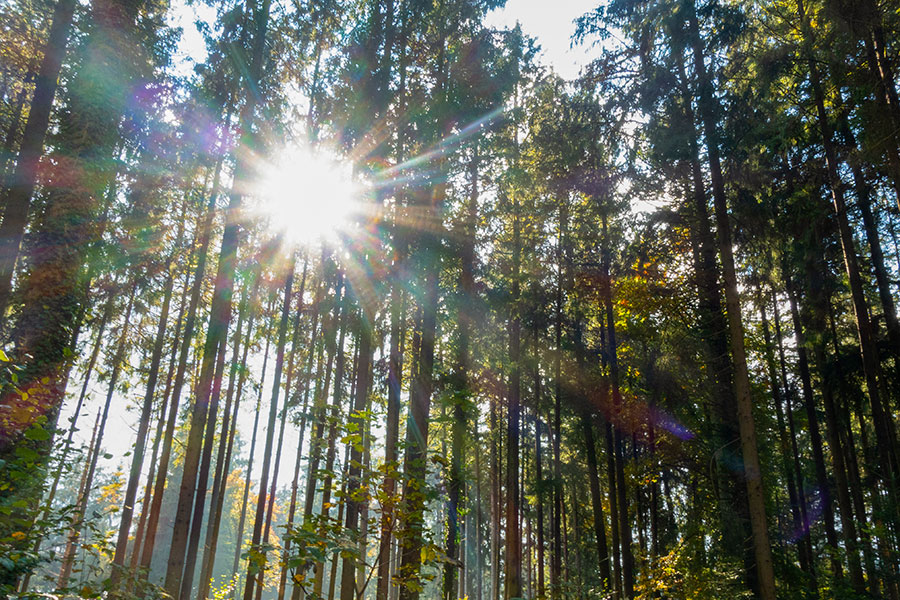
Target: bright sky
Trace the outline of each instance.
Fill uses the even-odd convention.
[[[600,52],[583,45],[570,49],[570,39],[575,30],[574,20],[593,9],[600,0],[508,0],[504,8],[492,11],[485,20],[485,25],[499,28],[506,27],[513,28],[518,21],[525,33],[535,38],[542,49],[541,62],[550,66],[563,78],[571,79],[577,76],[582,67]],[[183,33],[175,58],[176,70],[185,76],[191,72],[191,61],[201,61],[206,54],[203,40],[194,23],[198,20],[212,22],[215,17],[215,8],[195,2],[187,6],[184,0],[173,0],[169,24],[182,27]]]
[[[582,45],[570,48],[570,39],[575,29],[574,20],[598,6],[598,0],[508,0],[504,8],[493,11],[487,17],[485,25],[496,27],[514,27],[518,21],[524,32],[535,38],[542,49],[541,61],[550,66],[561,76],[566,79],[572,79],[579,74],[579,70],[593,58],[599,55],[599,51]]]

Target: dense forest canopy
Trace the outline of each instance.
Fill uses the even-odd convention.
[[[3,0],[0,10],[0,591],[11,598],[96,598],[405,600],[791,598],[900,600],[900,319],[900,98],[898,94],[900,3],[893,0],[610,0],[584,12],[566,32],[585,66],[566,80],[540,60],[540,41],[516,27],[488,26],[505,0],[125,0]],[[192,14],[206,49],[187,61],[180,27]]]

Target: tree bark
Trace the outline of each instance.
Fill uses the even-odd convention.
[[[775,600],[776,594],[774,570],[766,516],[765,497],[762,482],[745,349],[741,309],[734,263],[731,228],[719,153],[715,100],[712,94],[712,84],[706,68],[696,15],[692,1],[689,17],[689,30],[694,58],[695,73],[699,81],[698,105],[707,145],[707,153],[713,190],[714,210],[718,232],[719,252],[723,273],[726,313],[729,327],[731,352],[734,370],[734,384],[751,528],[756,565],[758,592],[762,600]]]
[[[0,318],[4,317],[9,304],[12,278],[21,243],[27,224],[32,197],[37,180],[39,163],[43,149],[59,78],[60,68],[67,51],[68,40],[77,0],[58,0],[55,5],[47,42],[35,82],[34,94],[26,122],[15,168],[9,180],[5,196],[5,208],[0,229]]]
[[[285,271],[283,302],[277,337],[276,358],[265,443],[263,453],[262,471],[259,486],[259,494],[250,546],[251,550],[261,554],[262,564],[251,556],[248,560],[247,579],[243,594],[243,600],[251,600],[254,596],[254,588],[257,583],[256,577],[262,574],[265,568],[266,552],[259,549],[261,541],[267,503],[267,488],[269,481],[271,454],[273,449],[282,371],[284,360],[284,354],[291,303],[295,264],[295,259],[292,255]],[[267,20],[269,0],[264,0],[263,14]],[[265,31],[265,24],[261,29]],[[258,585],[262,585],[261,579]]]

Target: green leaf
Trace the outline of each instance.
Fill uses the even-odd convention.
[[[34,450],[30,448],[23,446],[18,446],[15,451],[16,455],[26,461],[30,462],[34,462],[38,460],[39,454]]]
[[[35,441],[45,441],[51,438],[49,433],[44,428],[40,427],[32,427],[26,431],[24,435],[28,439]]]

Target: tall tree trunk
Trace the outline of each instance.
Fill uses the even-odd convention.
[[[211,510],[204,546],[197,597],[204,600],[208,595],[214,568],[227,479],[230,469],[233,445],[237,429],[237,418],[247,371],[247,361],[255,317],[254,309],[257,303],[261,277],[261,266],[253,270],[249,303],[246,295],[242,298],[236,325],[232,351],[231,364],[219,450],[216,462],[216,470],[210,502]],[[246,332],[243,336],[244,344],[241,350],[243,322],[250,310]],[[236,543],[239,548],[241,540],[236,539]]]
[[[508,385],[507,413],[506,500],[505,598],[519,598],[522,593],[522,575],[521,571],[522,551],[522,541],[519,526],[520,499],[519,483],[520,422],[521,406],[520,335],[521,323],[519,311],[521,247],[518,208],[518,197],[514,202],[513,228],[512,291],[508,330],[510,371]]]
[[[358,328],[358,363],[355,375],[355,396],[351,413],[348,420],[348,425],[351,435],[360,436],[359,441],[351,440],[349,444],[350,452],[347,477],[347,490],[345,520],[345,530],[352,540],[360,538],[360,512],[363,500],[360,496],[362,463],[363,440],[366,416],[365,411],[370,388],[371,369],[373,360],[373,343],[375,311],[373,306],[357,291],[356,295],[360,310]],[[353,600],[357,597],[356,580],[357,562],[364,562],[365,557],[361,555],[358,559],[350,555],[345,555],[342,562],[341,577],[341,600]]]
[[[598,566],[603,587],[609,587],[611,580],[606,534],[605,516],[603,510],[603,500],[600,488],[598,465],[593,427],[590,416],[586,410],[581,414],[582,427],[585,438],[585,442],[591,501],[594,520],[594,531],[598,554]]]
[[[827,357],[825,349],[826,314],[830,300],[821,272],[826,268],[824,262],[817,256],[810,256],[818,253],[817,249],[810,249],[805,263],[810,292],[809,329],[815,340],[812,345],[815,361],[820,377],[820,388],[825,415],[825,431],[833,465],[834,483],[830,488],[836,492],[841,523],[841,533],[845,544],[846,560],[852,586],[857,593],[864,593],[865,587],[861,566],[855,525],[847,485],[846,467],[839,435],[834,397],[834,390],[838,387],[832,376],[835,367]]]
[[[187,307],[190,285],[191,270],[187,268],[193,255],[193,242],[186,254],[183,283],[179,301],[179,307],[172,339],[164,390],[159,402],[160,406],[150,463],[150,469],[146,481],[144,495],[141,505],[141,510],[130,561],[130,567],[132,571],[137,572],[141,563],[141,559],[147,531],[148,519],[152,502],[158,464],[158,459],[168,415],[167,411],[179,352],[181,339],[180,335]],[[188,204],[185,198],[183,216],[186,217]],[[140,574],[146,577],[146,572]]]
[[[765,498],[762,482],[745,349],[741,309],[734,263],[732,239],[724,182],[720,161],[716,109],[711,80],[707,72],[696,14],[692,0],[689,16],[689,32],[693,53],[695,73],[699,82],[698,106],[707,146],[707,157],[709,162],[719,246],[719,254],[722,265],[726,312],[729,327],[731,352],[734,370],[734,384],[750,520],[756,564],[758,592],[762,600],[776,600],[775,579],[766,517]]]
[[[294,524],[297,507],[301,460],[307,426],[312,422],[313,415],[309,412],[309,402],[310,390],[314,387],[313,374],[313,361],[317,354],[316,349],[323,345],[315,343],[325,329],[319,330],[319,317],[321,305],[321,292],[324,288],[324,283],[320,282],[317,287],[318,291],[314,299],[312,321],[306,369],[306,375],[303,382],[304,388],[297,456],[292,485],[291,501],[286,532],[290,533],[294,531]],[[282,581],[278,594],[278,600],[283,600],[284,591],[287,575],[287,563],[285,562],[281,576]],[[292,600],[299,600],[301,593],[301,583],[295,580],[292,591]],[[288,535],[284,547],[284,553],[285,557],[290,557],[290,535]],[[321,370],[321,350],[318,351],[317,375]],[[295,574],[299,571],[295,568]]]
[[[622,569],[623,592],[624,598],[631,599],[634,595],[634,570],[631,543],[631,526],[628,514],[628,499],[624,475],[624,437],[619,425],[621,411],[623,402],[619,382],[616,335],[615,330],[615,318],[613,310],[610,274],[610,253],[607,221],[607,217],[604,212],[601,223],[603,240],[601,266],[602,290],[606,324],[606,357],[608,362],[609,380],[612,394],[613,428],[613,454],[615,462],[615,490],[617,497],[618,519]]]
[[[122,330],[112,362],[110,377],[107,389],[107,394],[95,440],[94,450],[86,468],[85,483],[75,511],[77,516],[73,521],[69,535],[60,573],[57,584],[59,588],[66,588],[73,568],[75,553],[83,524],[83,520],[92,487],[109,413],[109,411],[128,348],[128,335],[137,284],[131,286],[128,304],[124,314]]]
[[[778,429],[779,445],[782,456],[782,465],[787,484],[794,536],[799,536],[805,526],[800,511],[798,493],[792,465],[790,446],[785,428],[785,422],[782,401],[782,392],[779,384],[767,314],[760,283],[756,282],[756,298],[761,320],[764,345],[764,355],[776,417],[776,424]],[[815,588],[815,575],[810,565],[812,561],[810,556],[806,554],[806,545],[802,543],[798,545],[798,554],[801,568],[809,574]]]
[[[500,513],[501,499],[501,474],[499,440],[500,435],[497,399],[492,395],[490,402],[490,422],[489,443],[491,447],[490,452],[490,463],[489,467],[491,483],[490,498],[491,527],[490,531],[491,579],[491,600],[500,600],[500,529],[501,517]]]
[[[715,241],[709,217],[708,202],[701,161],[699,135],[695,124],[696,118],[681,49],[676,48],[676,59],[681,87],[683,110],[686,123],[690,173],[690,229],[692,250],[694,255],[700,324],[706,352],[707,372],[712,391],[712,428],[715,449],[726,448],[740,438],[733,378],[733,366],[729,350],[729,336],[727,320],[722,306]],[[748,528],[749,510],[745,495],[740,491],[745,485],[728,465],[729,454],[718,450],[714,455],[716,466],[714,477],[717,495],[719,523],[722,533],[720,545],[722,550],[743,560],[747,580],[752,583],[755,579],[752,556],[746,547],[745,540],[751,536]]]
[[[551,561],[551,595],[554,600],[559,600],[562,596],[562,536],[561,532],[562,492],[561,463],[560,449],[561,429],[562,380],[561,363],[563,351],[562,346],[563,298],[563,259],[562,248],[568,233],[568,214],[565,202],[561,202],[559,208],[558,238],[555,250],[555,257],[557,266],[554,331],[555,336],[554,353],[554,398],[553,421],[551,436],[553,455],[553,512],[552,525],[553,553]]]
[[[58,134],[55,154],[58,160],[71,164],[76,175],[71,181],[49,186],[42,211],[33,228],[34,243],[27,250],[27,268],[20,286],[22,308],[12,334],[15,346],[14,360],[23,367],[19,374],[19,388],[31,391],[26,401],[19,394],[7,394],[0,401],[0,412],[12,412],[22,405],[21,417],[10,422],[0,436],[0,460],[10,463],[12,453],[27,448],[38,454],[35,467],[0,493],[0,499],[9,506],[21,501],[31,511],[40,500],[46,464],[53,440],[28,440],[23,434],[38,422],[50,432],[55,431],[73,354],[69,345],[76,337],[87,293],[83,281],[85,256],[101,229],[96,218],[103,194],[114,174],[110,159],[119,139],[118,125],[126,107],[134,73],[131,67],[136,21],[143,3],[139,0],[124,2],[95,0],[89,13],[90,30],[83,45],[84,59],[69,83],[66,104],[67,115]],[[5,569],[0,576],[0,588],[15,588],[15,574]],[[0,534],[4,537],[12,533],[18,513],[0,523]],[[14,545],[23,551],[34,542],[26,536]],[[98,76],[107,84],[96,86]]]
[[[385,474],[382,490],[387,501],[383,504],[379,543],[376,600],[388,600],[391,588],[392,560],[392,543],[397,522],[396,488],[400,465],[398,452],[400,421],[400,397],[402,389],[406,307],[403,283],[407,267],[409,246],[405,230],[406,208],[404,204],[406,197],[399,189],[396,194],[393,229],[393,244],[394,254],[392,268],[390,308],[390,347],[388,361],[388,392],[384,454]],[[400,114],[406,109],[406,72],[409,60],[408,42],[410,22],[409,3],[403,2],[400,9],[400,37],[397,44],[399,53],[397,101]],[[398,129],[395,158],[399,164],[405,155],[409,127],[401,125]],[[392,24],[388,29],[388,42],[385,46],[382,65],[387,74],[394,40],[394,28]]]
[[[475,593],[474,600],[483,600],[483,558],[484,554],[483,549],[484,544],[482,534],[483,509],[481,493],[482,487],[481,448],[479,439],[477,426],[474,433],[473,445],[478,450],[475,454],[475,503],[476,507],[475,518],[475,527],[476,531],[475,540],[475,562],[474,575]]]
[[[845,151],[850,155],[846,159],[852,175],[857,206],[861,214],[866,240],[870,249],[870,258],[875,276],[876,286],[884,314],[884,318],[890,344],[890,354],[894,356],[895,368],[900,369],[900,324],[898,320],[894,300],[892,295],[876,219],[871,206],[871,190],[864,176],[860,163],[856,139],[850,127],[842,93],[838,91],[836,102],[838,110],[837,124]]]
[[[324,430],[327,417],[327,401],[337,344],[336,339],[341,322],[341,309],[343,305],[344,281],[343,272],[339,270],[335,290],[335,303],[331,314],[323,326],[325,334],[325,342],[323,350],[327,350],[328,355],[326,360],[324,377],[322,377],[322,350],[320,353],[315,380],[314,402],[312,420],[314,427],[311,432],[309,455],[307,463],[306,486],[304,508],[304,522],[311,520],[315,500],[319,466],[322,456],[324,439]],[[320,289],[324,290],[325,284]]]
[[[70,423],[67,434],[54,476],[41,513],[34,519],[33,528],[40,519],[50,514],[60,480],[65,470],[74,435],[77,430],[76,425],[82,409],[94,368],[104,340],[104,332],[113,312],[116,294],[111,290],[105,303],[97,328],[97,332],[91,353],[84,370],[83,382],[73,415],[70,419]],[[21,593],[27,593],[30,581],[31,573],[26,573],[19,587]],[[43,541],[43,537],[39,536],[34,542],[33,553],[37,554]]]
[[[213,393],[215,375],[216,359],[224,343],[231,317],[231,298],[233,291],[239,228],[239,215],[244,187],[251,176],[252,170],[248,152],[237,152],[233,183],[225,218],[225,223],[216,276],[208,330],[201,361],[201,368],[185,453],[184,466],[164,587],[177,600],[190,594],[192,570],[185,570],[185,558],[193,566],[205,504],[205,496],[211,447],[204,453],[199,478],[197,472],[204,437],[203,426],[211,421],[212,427],[206,426],[209,438],[213,429],[218,400]],[[248,0],[247,11],[255,27],[247,76],[247,87],[250,91],[241,115],[242,145],[247,151],[254,146],[253,131],[257,104],[262,100],[259,96],[259,86],[262,76],[268,23],[271,0],[262,0],[258,9],[255,0]],[[190,535],[190,550],[187,542]]]
[[[265,524],[262,537],[263,542],[268,544],[274,512],[274,505],[283,446],[285,428],[288,417],[288,409],[296,404],[296,399],[292,394],[291,390],[295,361],[295,352],[298,346],[300,331],[300,320],[303,308],[303,294],[305,290],[306,279],[308,268],[308,262],[305,257],[300,288],[297,294],[297,306],[291,326],[291,355],[289,360],[286,380],[284,385],[285,393],[285,401],[282,411],[275,460],[266,511]],[[256,594],[257,600],[261,598],[263,586],[263,573],[260,573]],[[295,258],[292,258],[292,271],[295,264]]]
[[[172,296],[174,287],[175,273],[171,255],[166,263],[165,269],[167,273],[159,319],[151,357],[147,383],[142,406],[128,481],[123,501],[119,527],[113,560],[111,579],[114,594],[125,565],[129,534],[142,467],[158,378],[161,364]],[[184,229],[183,221],[179,221],[176,248],[180,246]]]
[[[5,208],[0,229],[0,320],[4,317],[9,304],[12,277],[27,223],[31,200],[37,180],[39,163],[42,153],[60,73],[61,64],[66,54],[69,35],[77,0],[58,0],[54,9],[46,46],[36,79],[34,93],[24,130],[16,166],[9,180],[4,200]]]
[[[837,548],[837,537],[834,524],[833,501],[824,461],[823,443],[818,423],[818,419],[811,381],[806,339],[797,303],[795,290],[788,270],[785,269],[785,281],[788,295],[796,342],[798,358],[798,368],[801,380],[804,402],[814,461],[817,482],[826,530],[826,542],[831,549],[829,553],[835,578],[840,580],[844,568],[834,552]]]
[[[239,578],[239,567],[245,527],[252,473],[258,434],[259,419],[261,412],[261,405],[265,384],[265,376],[267,369],[271,337],[267,335],[260,381],[254,413],[254,420],[247,468],[245,477],[240,515],[236,531],[236,539],[235,550],[231,572],[238,575],[238,579],[232,591],[232,598],[237,596]],[[268,309],[264,312],[264,319],[271,311],[271,301]]]
[[[536,505],[537,517],[537,598],[545,599],[545,546],[544,533],[545,525],[544,516],[545,484],[543,471],[541,418],[537,410],[541,404],[541,380],[539,363],[536,355],[534,367],[535,423],[535,478],[538,496]],[[535,328],[535,353],[538,353],[538,332]],[[480,542],[476,547],[480,554]],[[475,510],[480,510],[479,504]],[[607,560],[607,572],[608,570],[608,558]],[[476,577],[481,574],[477,572]]]
[[[254,596],[254,588],[257,583],[257,576],[261,574],[265,567],[265,551],[260,551],[260,546],[267,502],[267,487],[269,482],[270,464],[273,447],[283,364],[294,277],[295,260],[292,255],[285,270],[285,279],[282,309],[277,336],[276,360],[263,456],[262,470],[259,486],[259,494],[250,546],[251,550],[262,555],[262,564],[259,563],[259,559],[249,558],[246,584],[243,593],[243,600],[251,600]],[[268,0],[263,0],[264,4],[263,13],[268,17]],[[262,31],[266,31],[263,24]],[[257,40],[261,43],[265,40]]]
[[[189,353],[191,348],[205,273],[215,209],[215,205],[223,161],[219,160],[216,164],[211,189],[204,216],[197,235],[199,243],[196,255],[197,259],[192,285],[176,372],[170,400],[170,404],[153,498],[149,512],[147,528],[141,560],[141,565],[145,570],[149,571],[154,551],[157,530],[167,481],[170,475],[169,468],[177,419],[181,393],[185,380]]]
[[[894,429],[893,418],[882,402],[880,386],[879,360],[858,263],[853,236],[848,217],[834,144],[818,68],[812,48],[813,40],[809,19],[802,0],[797,0],[797,8],[801,23],[804,49],[823,148],[825,152],[827,177],[833,203],[844,259],[845,269],[848,277],[858,336],[867,393],[871,404],[876,435],[876,447],[881,461],[877,472],[891,494],[896,495],[898,468],[894,442]],[[892,519],[896,520],[896,508]]]
[[[813,579],[813,584],[817,586],[815,564],[809,527],[808,510],[808,503],[805,490],[805,478],[802,472],[792,405],[797,390],[788,382],[787,369],[783,340],[778,295],[772,290],[773,319],[779,358],[781,385],[785,392],[785,412],[788,428],[792,461],[792,466],[797,487],[798,505],[801,519],[802,529],[797,532],[808,560],[808,566]]]
[[[89,482],[88,478],[90,470],[86,467],[83,471],[76,494],[76,501],[68,534],[65,549],[61,558],[61,566],[57,581],[57,588],[62,588],[68,585],[68,580],[71,574],[77,548],[77,543],[80,536],[80,529],[83,523],[86,501],[86,495],[89,488]],[[97,414],[87,452],[88,465],[94,461],[94,455],[98,450],[97,437],[101,419],[102,408],[98,408]]]
[[[472,325],[472,316],[469,308],[475,300],[474,270],[475,264],[475,233],[479,198],[478,177],[479,162],[477,142],[468,166],[469,183],[470,187],[465,216],[460,233],[462,240],[460,250],[461,261],[458,281],[457,326],[457,353],[454,377],[455,394],[452,401],[451,455],[448,485],[446,550],[449,561],[444,565],[443,600],[455,600],[460,594],[456,575],[460,565],[453,563],[460,559],[459,546],[458,517],[461,512],[462,468],[464,449],[464,435],[467,425],[467,409],[472,392],[469,380],[470,360],[470,341]]]
[[[336,443],[338,423],[341,419],[341,404],[343,400],[343,395],[345,375],[345,337],[347,328],[348,310],[349,301],[345,293],[340,306],[339,326],[340,330],[336,352],[336,360],[334,390],[328,418],[329,425],[326,458],[322,488],[321,514],[322,518],[320,532],[321,537],[327,536],[325,528],[329,520],[331,505],[331,497],[334,484],[332,475],[336,456]],[[314,596],[320,596],[324,582],[324,561],[320,561],[315,564]],[[342,493],[341,506],[339,512],[338,523],[342,522],[343,511],[346,506],[346,499]],[[329,595],[333,598],[334,580],[334,574],[336,567],[336,562],[332,563],[332,578],[330,585]],[[345,472],[351,446],[348,444],[345,449],[344,472]],[[355,587],[355,580],[351,585],[351,593]],[[346,479],[340,489],[345,489]],[[342,594],[344,584],[342,580]]]

